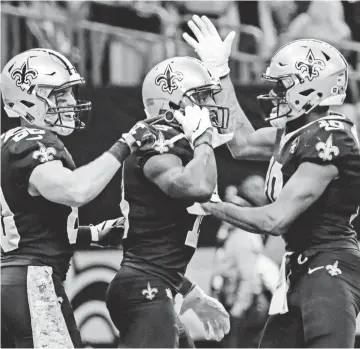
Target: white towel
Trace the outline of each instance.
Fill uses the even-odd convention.
[[[289,287],[289,282],[286,276],[286,271],[287,257],[293,254],[293,252],[286,252],[282,259],[279,278],[275,292],[274,291],[269,310],[269,315],[281,314],[288,313],[287,294]]]

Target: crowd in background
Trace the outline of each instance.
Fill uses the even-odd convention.
[[[149,69],[167,56],[185,55],[196,56],[195,52],[182,40],[181,35],[184,31],[192,35],[186,25],[192,14],[207,15],[216,25],[224,38],[231,29],[238,33],[233,49],[233,58],[230,63],[234,82],[242,84],[258,83],[269,59],[279,47],[293,39],[304,38],[313,38],[327,41],[339,48],[350,63],[350,78],[347,102],[337,111],[344,112],[353,119],[359,118],[360,102],[360,46],[350,50],[346,43],[360,43],[360,1],[342,1],[338,0],[324,1],[184,1],[28,1],[6,2],[19,8],[34,11],[40,15],[41,20],[27,20],[26,24],[36,38],[39,46],[47,45],[69,57],[73,61],[82,61],[86,81],[95,85],[140,85],[143,77]],[[73,35],[72,29],[83,20],[108,25],[120,34],[113,35],[96,26],[82,34],[82,44],[73,44],[81,34]],[[42,19],[46,17],[64,18],[66,25],[59,26],[54,21]],[[132,30],[131,35],[123,30]]]

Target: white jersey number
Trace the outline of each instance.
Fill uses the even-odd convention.
[[[0,187],[1,209],[1,246],[4,252],[8,252],[17,249],[20,240],[20,236],[17,229],[15,222],[13,213],[10,209],[4,197],[2,189]]]
[[[275,161],[274,157],[272,157],[269,166],[266,177],[265,188],[265,193],[269,199],[270,201],[274,202],[278,197],[283,187],[283,180],[282,165],[279,163]]]

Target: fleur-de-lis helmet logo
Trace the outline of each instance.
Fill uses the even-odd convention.
[[[305,60],[300,60],[295,63],[295,65],[296,69],[300,70],[304,77],[307,77],[311,82],[314,78],[319,76],[319,72],[325,68],[325,62],[320,59],[315,58],[315,57],[311,49],[309,49],[309,51],[307,55]]]
[[[38,76],[38,72],[34,69],[29,67],[28,59],[22,64],[21,68],[18,68],[14,70],[11,74],[11,78],[15,80],[16,84],[16,86],[20,87],[23,91],[29,89],[31,85],[31,81],[37,77]]]
[[[46,147],[43,143],[39,142],[37,142],[39,146],[39,150],[34,151],[32,155],[32,156],[34,159],[38,159],[41,163],[45,163],[45,162],[53,160],[55,155],[57,154],[56,149],[52,147]]]
[[[177,81],[179,82],[183,80],[183,75],[182,73],[177,71],[173,71],[170,65],[170,63],[166,68],[164,73],[159,75],[155,78],[155,83],[157,86],[161,86],[163,92],[167,92],[172,95],[172,92],[178,88],[178,86],[176,82]]]

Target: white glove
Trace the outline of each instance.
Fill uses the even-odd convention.
[[[211,340],[211,329],[215,336],[215,340],[219,341],[230,331],[230,320],[229,315],[219,301],[205,294],[201,287],[195,286],[186,296],[183,301],[180,311],[180,315],[184,314],[187,310],[192,309],[204,326],[206,333],[206,339]]]
[[[185,107],[185,116],[179,111],[175,111],[174,116],[175,118],[181,125],[187,138],[193,147],[195,141],[210,128],[212,131],[212,126],[208,109],[204,108],[200,109],[200,107],[196,105],[190,106]]]
[[[91,231],[93,239],[94,237],[95,231],[92,229],[96,229],[98,235],[98,239],[96,240],[92,239],[92,241],[98,241],[105,237],[112,229],[116,228],[120,228],[124,226],[125,217],[120,217],[118,218],[104,221],[94,226],[91,226]]]
[[[229,57],[230,57],[232,44],[236,34],[234,31],[230,32],[223,42],[217,30],[211,21],[205,16],[200,17],[195,14],[189,22],[188,20],[188,25],[197,39],[198,41],[195,40],[186,33],[183,33],[184,40],[196,51],[200,58],[207,67],[213,76],[220,78],[229,74],[230,70],[228,65]]]

